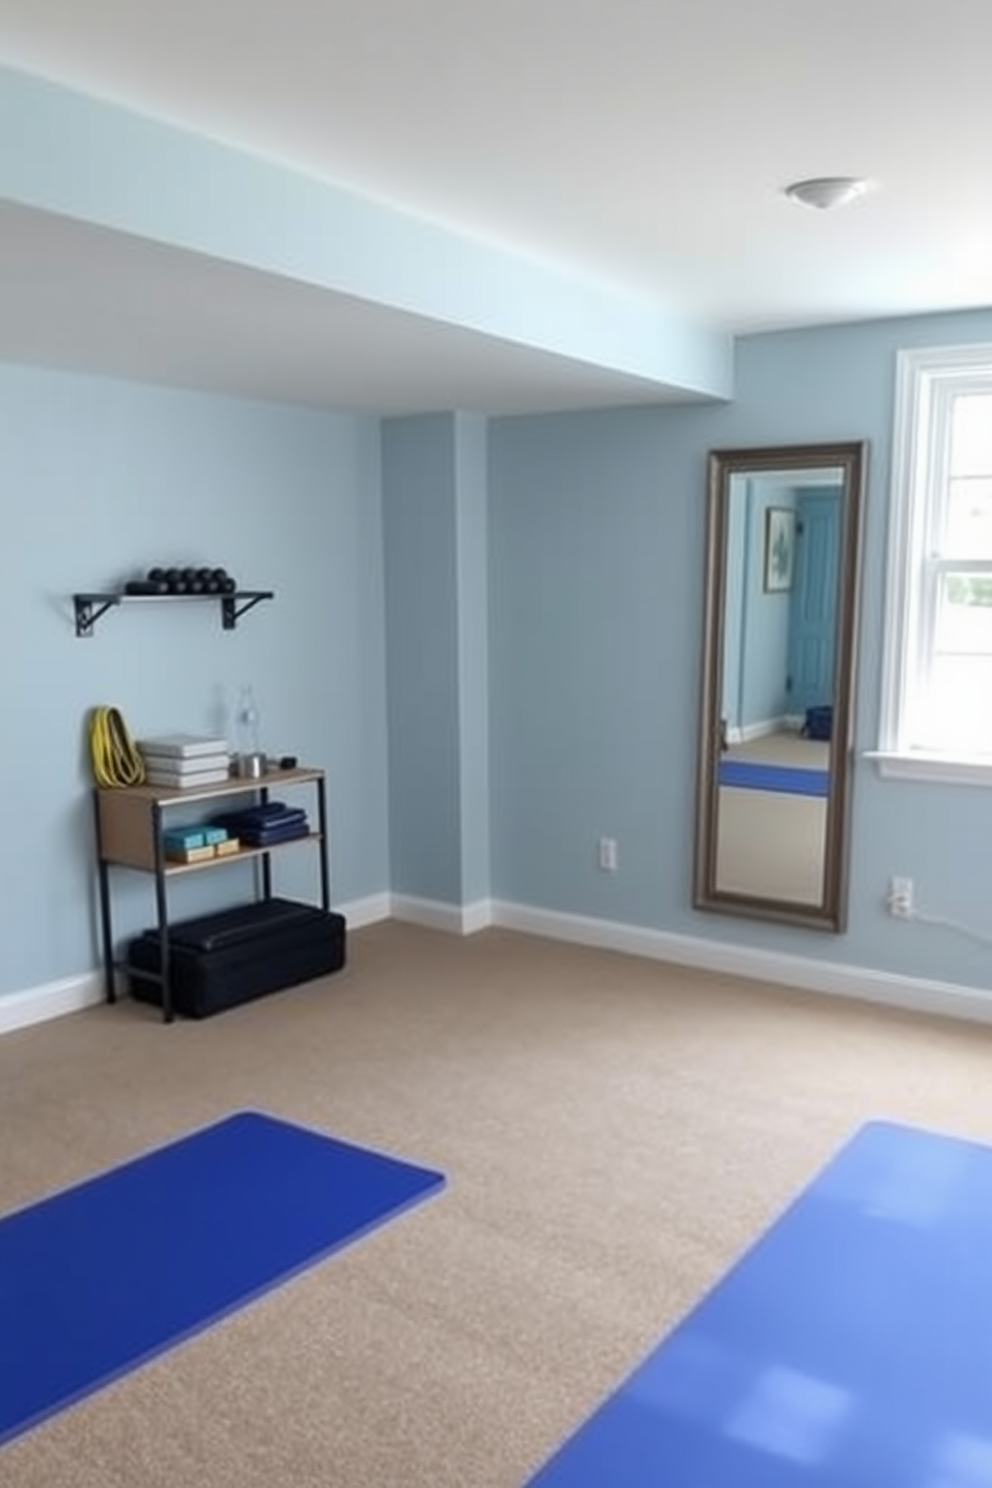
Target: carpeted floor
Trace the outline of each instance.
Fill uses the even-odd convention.
[[[789,795],[734,787],[719,789],[716,887],[722,891],[757,895],[806,904],[818,904],[822,901],[826,842],[826,800],[810,796]],[[828,770],[830,744],[802,738],[794,732],[784,731],[732,746],[721,758],[728,761],[787,766],[798,769]]]
[[[352,935],[345,972],[201,1024],[161,1025],[153,1011],[125,1001],[0,1038],[0,1210],[9,1210],[242,1106],[263,1109],[446,1171],[444,1194],[0,1451],[0,1483],[16,1488],[485,1488],[516,1488],[762,1230],[861,1121],[882,1116],[992,1141],[992,1029],[921,1019],[494,930],[464,939],[388,922]]]

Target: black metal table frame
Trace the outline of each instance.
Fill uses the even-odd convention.
[[[106,859],[103,851],[98,793],[94,791],[94,803],[102,948],[106,999],[111,1005],[117,1001],[116,974],[134,972],[161,985],[163,1022],[172,1023],[175,1017],[170,976],[167,877],[163,838],[164,817],[167,810],[182,803],[181,796],[164,804],[155,800],[150,806],[154,859],[153,872],[160,951],[159,972],[135,968],[114,956],[110,879],[111,867],[147,874],[148,870]],[[322,771],[314,773],[312,779],[293,783],[300,785],[313,784],[317,790],[320,906],[326,913],[330,907],[330,897],[325,776]],[[253,857],[253,866],[261,869],[261,892],[255,899],[268,900],[272,897],[271,852],[283,847],[295,846],[309,839],[300,838],[259,850]],[[269,783],[254,784],[246,779],[244,789],[263,805],[269,801]],[[238,861],[237,854],[228,858],[211,861],[210,866],[232,865]]]

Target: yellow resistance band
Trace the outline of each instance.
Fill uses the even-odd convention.
[[[114,707],[102,706],[92,709],[89,727],[89,742],[93,773],[97,785],[103,787],[121,787],[141,784],[145,778],[145,765],[136,748],[120,711]]]

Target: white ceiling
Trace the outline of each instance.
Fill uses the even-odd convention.
[[[0,10],[0,62],[96,95],[368,195],[448,227],[733,333],[992,304],[991,0],[683,0],[168,0],[4,0]],[[338,406],[400,411],[455,406],[507,411],[643,401],[660,393],[635,378],[9,204],[0,211],[0,356]],[[867,175],[878,188],[842,212],[816,213],[785,200],[781,189],[794,178],[822,174]]]

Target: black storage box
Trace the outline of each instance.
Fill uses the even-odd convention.
[[[293,901],[271,898],[168,926],[171,995],[175,1011],[188,1017],[201,1018],[275,991],[339,970],[345,963],[346,923],[342,915]],[[140,971],[160,971],[159,931],[152,928],[130,942],[127,956],[132,996],[161,1006],[163,992],[159,981],[140,976]]]
[[[803,737],[813,740],[826,741],[831,741],[833,718],[833,708],[831,704],[807,708],[802,733]]]

